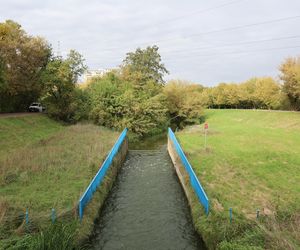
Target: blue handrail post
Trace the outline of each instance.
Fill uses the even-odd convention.
[[[259,219],[259,215],[260,211],[258,208],[256,211],[256,219]]]
[[[51,213],[51,218],[53,225],[55,223],[56,217],[56,212],[54,208],[52,208]]]
[[[232,208],[229,208],[230,222],[231,224],[232,222]]]
[[[82,221],[83,213],[81,204],[81,200],[79,203],[79,213],[80,223]]]
[[[205,208],[206,212],[206,215],[210,214],[209,213],[209,202],[207,202],[207,204]]]
[[[25,216],[25,222],[27,226],[29,222],[29,214],[28,209],[26,209]]]

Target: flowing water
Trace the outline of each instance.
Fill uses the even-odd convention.
[[[126,160],[120,171],[116,181],[105,203],[95,229],[95,235],[92,241],[93,249],[105,249],[109,250],[120,249],[136,250],[183,249],[205,249],[205,246],[195,232],[192,224],[190,212],[187,201],[183,192],[168,154],[165,146],[157,150],[130,150]]]

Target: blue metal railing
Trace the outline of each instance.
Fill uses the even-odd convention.
[[[194,172],[181,147],[178,141],[177,140],[175,135],[171,129],[169,127],[168,131],[168,135],[171,141],[172,141],[176,151],[180,158],[182,162],[182,163],[186,170],[189,176],[191,186],[192,186],[200,202],[204,207],[206,214],[210,213],[209,212],[209,200],[202,186]]]
[[[109,168],[112,163],[115,156],[118,152],[127,134],[127,128],[122,131],[122,132],[108,155],[100,168],[97,173],[92,180],[84,193],[81,197],[78,204],[78,211],[80,220],[82,220],[84,209],[89,201],[90,201],[93,195],[97,188],[101,183],[104,178],[108,168]]]

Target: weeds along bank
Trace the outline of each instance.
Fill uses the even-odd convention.
[[[124,158],[127,147],[127,142],[122,147],[100,190],[96,192],[95,197],[86,209],[86,213],[80,226],[77,221],[77,205],[80,195],[84,192],[119,135],[119,133],[100,127],[88,124],[81,124],[70,126],[63,126],[50,120],[42,115],[33,117],[11,118],[0,119],[0,137],[5,139],[0,141],[1,191],[0,209],[1,209],[0,247],[12,245],[20,240],[30,242],[34,241],[37,237],[25,236],[26,232],[34,233],[51,225],[51,211],[54,207],[58,222],[65,222],[61,228],[55,228],[59,230],[72,231],[76,240],[85,238],[91,232],[93,220],[97,217],[98,210],[111,186],[117,171],[117,167]],[[29,224],[25,223],[25,212],[28,208]]]
[[[188,158],[210,199],[210,213],[207,217],[195,194],[191,191],[190,203],[196,229],[200,233],[209,249],[299,249],[300,243],[299,225],[300,211],[299,189],[300,175],[300,117],[298,113],[290,112],[256,111],[248,110],[206,110],[206,121],[209,125],[206,151],[204,147],[204,135],[202,126],[191,126],[176,134]],[[232,208],[232,221],[230,222],[229,208]]]

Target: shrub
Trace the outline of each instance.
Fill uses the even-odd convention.
[[[117,76],[111,77],[111,74],[101,78],[95,79],[93,83],[91,83],[87,90],[90,96],[91,108],[90,118],[97,124],[121,130],[125,127],[140,137],[158,132],[165,126],[167,121],[166,112],[167,111],[164,105],[164,96],[160,94],[153,94],[152,88],[147,88],[146,90],[136,89],[132,83],[124,81],[122,82]],[[148,86],[151,86],[150,82]]]
[[[199,123],[201,118],[203,114],[203,110],[208,100],[206,95],[204,95],[203,88],[201,85],[195,84],[191,84],[187,82],[181,81],[171,81],[164,87],[163,92],[166,99],[170,122],[177,127],[182,128],[188,124]]]

